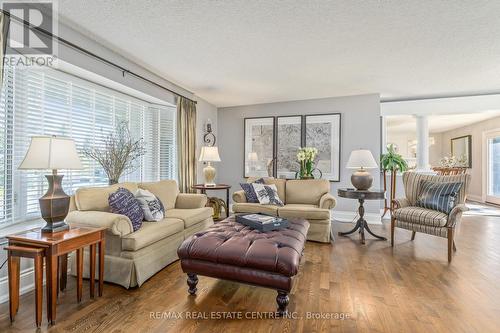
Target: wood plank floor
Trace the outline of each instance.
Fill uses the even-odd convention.
[[[450,265],[446,259],[446,240],[418,233],[415,242],[410,242],[410,232],[397,229],[395,249],[391,248],[389,242],[368,239],[365,246],[360,245],[356,237],[338,238],[333,245],[308,242],[288,308],[298,317],[285,319],[251,319],[252,311],[275,311],[275,291],[202,277],[198,285],[199,290],[196,298],[187,295],[186,278],[177,262],[169,266],[153,277],[140,288],[129,290],[110,284],[105,284],[105,295],[95,300],[89,300],[87,282],[82,304],[76,304],[74,278],[70,278],[68,290],[60,295],[58,302],[58,320],[55,326],[48,326],[45,317],[40,332],[283,332],[500,332],[500,217],[464,217],[457,240],[458,252]],[[7,304],[0,305],[0,332],[35,332],[33,293],[21,297],[20,311],[14,323],[10,325]],[[166,317],[178,314],[186,318],[187,311],[194,317],[216,315],[218,311],[239,311],[244,319],[174,319]],[[344,319],[307,319],[307,311],[334,317],[339,313],[345,315]],[[389,225],[373,226],[374,232],[389,235]],[[335,232],[351,229],[350,224],[334,224]],[[151,312],[161,312],[160,318],[152,318]]]

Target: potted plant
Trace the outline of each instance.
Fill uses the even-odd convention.
[[[384,190],[387,190],[386,177],[388,171],[391,175],[390,206],[387,205],[387,199],[385,199],[385,203],[384,212],[382,216],[383,218],[388,210],[392,210],[392,202],[395,198],[396,186],[396,178],[397,172],[403,172],[408,170],[408,165],[405,159],[401,155],[397,153],[395,148],[393,144],[389,144],[387,147],[387,153],[381,155],[380,160],[380,165],[383,172]]]
[[[102,166],[108,178],[109,186],[118,183],[120,177],[124,174],[128,174],[138,168],[136,160],[145,154],[145,145],[142,138],[136,140],[131,137],[127,122],[119,122],[114,132],[109,133],[103,141],[101,145],[95,145],[84,147],[83,154],[87,157],[95,160]]]
[[[313,173],[314,169],[314,159],[316,158],[318,151],[315,147],[303,147],[298,150],[297,157],[300,165],[299,178],[302,179],[314,179]]]

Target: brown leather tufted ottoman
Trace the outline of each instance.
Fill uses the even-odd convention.
[[[178,250],[178,254],[183,271],[188,275],[189,294],[194,295],[197,290],[196,286],[198,281],[197,274],[205,276],[228,280],[275,289],[279,292],[276,299],[278,306],[278,312],[281,316],[286,313],[289,300],[288,294],[292,287],[292,279],[297,274],[306,239],[309,223],[303,219],[289,219],[289,227],[285,229],[263,233],[240,224],[236,222],[233,216],[191,236],[182,243]]]

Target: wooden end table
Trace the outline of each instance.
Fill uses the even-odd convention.
[[[47,313],[47,318],[50,324],[55,324],[56,318],[56,310],[58,286],[58,278],[59,262],[61,266],[61,290],[65,289],[67,269],[67,254],[76,250],[77,270],[77,301],[81,301],[82,295],[83,251],[86,246],[90,246],[90,296],[94,298],[95,290],[95,268],[96,246],[99,246],[99,274],[98,293],[101,297],[103,292],[105,236],[105,228],[96,228],[72,227],[68,230],[55,233],[42,233],[40,229],[7,236],[10,247],[42,249],[46,264]],[[14,259],[14,267],[9,261],[9,268],[13,267],[14,269],[9,269],[9,281],[19,281],[19,265],[16,265],[17,259]],[[17,310],[18,304],[14,303],[9,308]],[[11,302],[18,302],[18,298],[10,296]],[[15,313],[11,313],[11,318],[15,317]]]
[[[209,198],[212,200],[219,201],[217,202],[221,203],[224,208],[226,212],[226,217],[229,217],[229,191],[231,187],[230,185],[222,184],[217,184],[214,186],[207,186],[203,184],[197,184],[192,186],[193,189],[199,190],[202,194],[206,194],[207,189],[208,190],[226,190],[226,200],[225,202],[219,198],[211,197]],[[220,217],[220,211],[216,213],[214,208],[214,216]]]
[[[358,211],[360,216],[356,223],[355,227],[351,230],[347,232],[339,232],[338,235],[343,236],[350,235],[359,229],[359,233],[361,238],[361,243],[365,245],[365,237],[364,230],[366,229],[367,232],[376,238],[380,240],[387,240],[387,238],[377,235],[371,231],[364,217],[365,210],[363,205],[365,200],[381,200],[385,198],[385,190],[360,190],[352,189],[342,188],[338,189],[338,193],[339,197],[351,199],[357,199],[359,203]]]

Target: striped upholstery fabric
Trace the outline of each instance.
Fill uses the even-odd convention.
[[[441,227],[446,226],[448,218],[447,214],[437,211],[419,207],[403,207],[405,208],[396,209],[393,214],[396,220],[414,223],[437,227]]]
[[[446,227],[439,227],[409,222],[396,220],[396,227],[402,228],[405,229],[412,231],[420,232],[428,234],[446,238],[447,236],[448,228]]]
[[[460,204],[465,202],[466,197],[466,193],[470,182],[470,175],[465,174],[455,175],[433,175],[423,174],[415,172],[405,172],[403,175],[403,180],[406,198],[409,200],[411,206],[416,206],[416,202],[420,191],[419,185],[422,180],[436,182],[434,183],[441,182],[441,183],[448,182],[460,182],[464,184],[460,190],[455,204]]]
[[[420,189],[420,193],[416,203],[416,205],[423,208],[430,209],[449,214],[455,205],[457,195],[463,183],[457,182],[435,183],[430,181],[422,180],[419,185]]]

